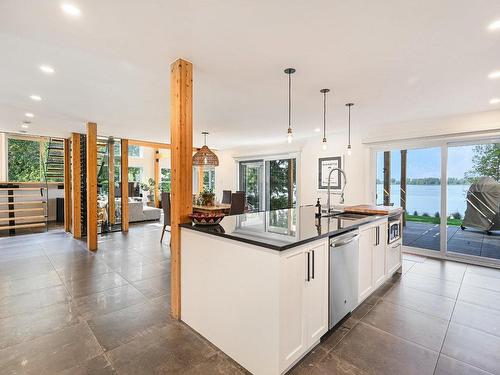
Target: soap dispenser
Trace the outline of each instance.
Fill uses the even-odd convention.
[[[316,207],[316,211],[315,216],[317,217],[321,217],[321,207],[320,198],[317,198],[317,201],[315,207]]]

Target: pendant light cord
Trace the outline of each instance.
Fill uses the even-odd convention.
[[[289,85],[288,90],[288,108],[289,106],[288,120],[289,130],[291,127],[291,73],[288,73],[288,81]]]
[[[348,130],[348,143],[350,146],[351,142],[351,105],[349,105],[348,110],[348,121],[349,125]]]
[[[325,136],[322,138],[326,139],[326,92],[322,93],[324,94],[324,124],[323,131],[324,129],[323,135]]]

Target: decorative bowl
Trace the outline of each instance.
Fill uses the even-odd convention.
[[[222,213],[194,213],[189,215],[190,218],[192,222],[196,225],[200,225],[209,226],[218,225],[224,217],[225,215]]]

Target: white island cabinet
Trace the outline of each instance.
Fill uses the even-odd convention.
[[[187,324],[252,373],[256,375],[276,375],[284,373],[313,348],[328,329],[328,237],[286,250],[280,251],[182,228],[181,261],[181,319]]]

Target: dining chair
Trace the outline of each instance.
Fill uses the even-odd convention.
[[[167,226],[171,227],[171,210],[170,193],[166,192],[162,192],[161,195],[161,200],[164,217],[162,233],[160,241],[160,244],[162,241],[166,230],[167,231],[171,232],[170,229],[166,229]],[[170,239],[170,243],[171,245],[171,241]]]
[[[221,203],[224,204],[230,204],[231,202],[231,197],[232,191],[230,190],[223,190],[222,200]]]
[[[237,193],[232,193],[231,198],[231,204],[229,214],[232,215],[243,214],[245,209],[245,193],[243,192],[235,192]]]

